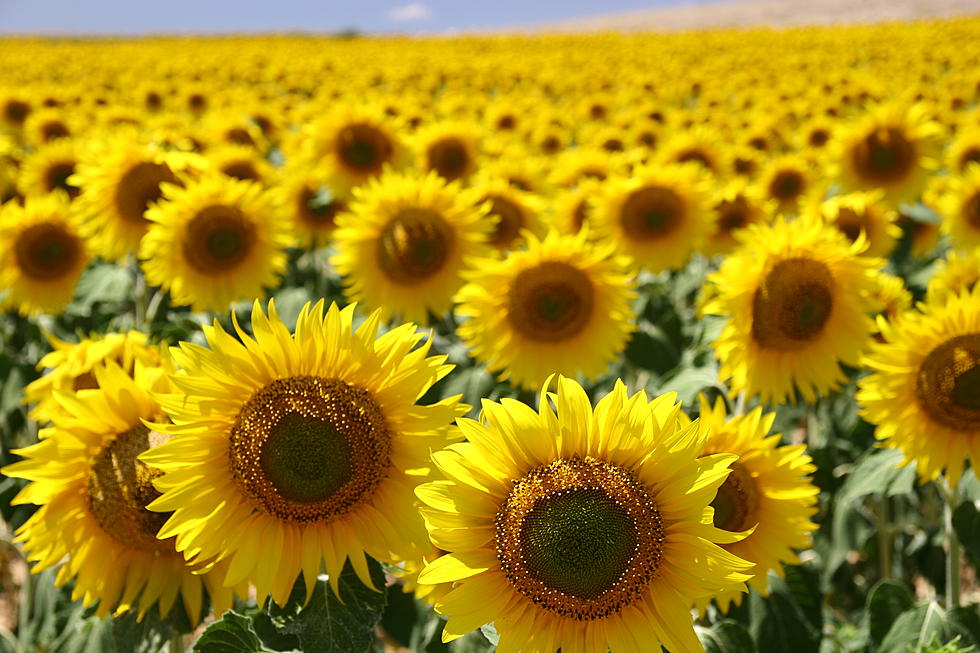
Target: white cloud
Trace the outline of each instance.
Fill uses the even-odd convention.
[[[425,4],[418,2],[413,2],[406,5],[391,9],[388,13],[388,19],[401,22],[424,20],[430,18],[432,14],[431,9]]]

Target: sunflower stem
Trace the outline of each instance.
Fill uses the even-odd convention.
[[[746,393],[744,389],[738,393],[733,411],[733,416],[740,415],[744,414],[745,405],[746,401]]]
[[[135,273],[134,284],[134,327],[136,330],[143,331],[146,323],[147,311],[147,289],[145,279],[137,263],[134,269]]]
[[[948,610],[960,607],[960,572],[961,560],[960,543],[953,526],[953,513],[958,503],[958,492],[956,487],[950,487],[947,478],[941,484],[937,482],[944,500],[944,520],[948,546],[947,561],[946,606]]]
[[[880,579],[888,579],[892,577],[893,563],[893,547],[894,543],[892,527],[890,522],[891,518],[890,511],[890,501],[888,495],[883,495],[879,504],[878,519],[878,541],[879,567]]]
[[[169,653],[184,653],[184,646],[183,635],[178,632],[174,632],[171,636],[169,647]]]

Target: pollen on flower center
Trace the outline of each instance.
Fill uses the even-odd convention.
[[[932,350],[921,364],[917,377],[916,390],[921,405],[934,420],[953,429],[974,432],[980,424],[980,332],[953,337]]]
[[[518,480],[497,514],[495,525],[495,548],[503,572],[514,588],[538,606],[567,618],[583,621],[597,619],[619,611],[642,597],[649,583],[657,572],[663,552],[664,524],[656,504],[629,470],[589,457],[562,460],[531,470]]]
[[[543,342],[556,342],[573,337],[583,330],[592,317],[595,291],[592,282],[586,274],[569,263],[550,261],[520,272],[514,280],[509,294],[508,319],[516,331],[527,338]]]
[[[137,456],[151,447],[161,443],[166,438],[141,424],[117,436],[99,452],[93,461],[90,469],[87,490],[87,501],[89,510],[104,531],[123,545],[140,550],[169,553],[175,551],[172,542],[158,540],[156,535],[160,528],[169,517],[170,513],[151,512],[144,508],[160,495],[151,482],[163,473],[137,460]]]
[[[231,431],[230,459],[234,477],[244,491],[264,509],[284,520],[302,522],[325,520],[345,513],[369,498],[387,474],[391,449],[390,434],[380,407],[370,393],[337,380],[308,376],[295,376],[274,381],[255,393],[243,407]]]
[[[815,260],[802,258],[791,258],[780,262],[774,266],[757,289],[753,298],[752,317],[752,338],[762,346],[771,349],[792,350],[819,335],[830,317],[833,307],[834,280],[826,265]]]

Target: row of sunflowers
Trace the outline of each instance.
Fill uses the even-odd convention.
[[[283,37],[9,40],[2,45],[9,68],[0,90],[0,394],[3,542],[0,650],[21,651],[438,651],[811,651],[964,651],[979,645],[980,463],[980,55],[977,19],[874,26],[688,33],[434,39]]]

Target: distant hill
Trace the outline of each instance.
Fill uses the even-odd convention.
[[[868,23],[972,15],[980,16],[980,0],[696,0],[685,5],[625,11],[530,25],[518,26],[506,31],[529,32],[549,31],[566,32],[607,30],[626,31],[651,30],[675,30],[728,27],[818,25],[849,23]]]

